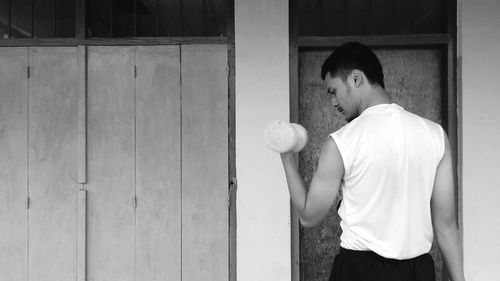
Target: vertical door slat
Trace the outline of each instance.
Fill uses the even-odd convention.
[[[0,203],[0,263],[1,267],[0,274],[0,280],[25,281],[27,261],[26,253],[27,247],[27,211],[25,207],[27,192],[27,79],[26,71],[28,64],[27,48],[0,48],[0,84],[2,89],[0,93]]]
[[[53,281],[72,280],[76,279],[76,247],[77,235],[76,231],[77,211],[77,145],[77,49],[73,47],[30,48],[31,77],[29,79],[29,192],[30,199],[29,220],[29,269],[30,279]]]
[[[33,0],[17,0],[10,2],[11,6],[11,31],[10,38],[32,38],[33,34],[33,20]]]
[[[78,46],[78,55],[77,59],[78,67],[77,87],[78,95],[78,120],[77,124],[78,128],[78,149],[77,153],[78,163],[78,183],[82,184],[86,183],[86,118],[86,114],[87,78],[87,66],[86,46]]]
[[[205,17],[204,10],[205,10],[203,1],[195,0],[181,0],[182,14],[182,18],[183,36],[205,36]]]
[[[136,140],[137,206],[136,215],[137,219],[136,230],[136,280],[171,280],[180,281],[181,251],[181,174],[180,97],[180,51],[179,46],[145,46],[136,48],[135,57],[135,63],[137,67],[136,90]]]
[[[80,189],[78,192],[78,212],[77,235],[77,277],[77,281],[86,281],[86,190]]]
[[[394,0],[379,0],[376,2],[372,2],[369,16],[367,26],[367,34],[392,34],[394,29],[393,21],[394,17],[388,15],[392,15],[394,10]]]
[[[394,8],[393,12],[394,18],[392,19],[394,28],[394,34],[410,34],[414,32],[413,27],[414,22],[413,22],[416,9],[416,5],[417,1],[403,0],[405,1],[394,1]]]
[[[366,34],[366,19],[369,18],[370,12],[370,2],[365,0],[348,0],[347,3],[347,17],[346,34],[351,35],[362,35]]]
[[[323,7],[323,14],[321,26],[323,29],[322,35],[330,36],[335,35],[345,35],[347,19],[347,3],[343,0],[330,0],[328,1],[322,1]],[[315,30],[312,34],[317,34],[319,30]]]
[[[87,154],[88,170],[87,199],[87,279],[92,280],[114,280],[129,281],[133,280],[134,268],[134,255],[135,235],[134,230],[135,212],[132,199],[135,193],[135,176],[134,157],[135,153],[134,128],[134,106],[132,53],[130,47],[97,47],[88,47],[88,90],[87,101],[88,109],[87,128]]]
[[[319,34],[321,31],[321,26],[322,16],[321,18],[322,10],[322,0],[300,1],[297,0],[299,19],[299,36],[309,36]]]
[[[39,38],[53,38],[55,35],[55,0],[40,0],[36,1],[33,1],[33,29],[34,37]]]
[[[204,5],[205,9],[204,13],[205,17],[205,36],[217,36],[226,35],[226,25],[227,11],[226,13],[227,5],[227,1],[223,0],[204,0]]]
[[[228,94],[227,69],[227,46],[190,45],[181,47],[182,97],[182,272],[183,280],[228,280],[228,128],[228,112],[227,98]]]
[[[183,25],[182,10],[181,0],[158,0],[158,4],[159,12],[158,11],[159,19],[158,17],[159,25],[159,36],[182,36]]]

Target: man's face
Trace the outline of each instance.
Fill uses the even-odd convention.
[[[356,112],[353,101],[352,89],[350,85],[342,80],[339,76],[331,77],[330,73],[328,73],[325,78],[325,82],[327,89],[327,91],[331,98],[334,107],[345,116],[345,119],[349,122],[357,117]]]

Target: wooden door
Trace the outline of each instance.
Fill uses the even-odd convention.
[[[88,169],[87,200],[87,277],[91,280],[107,280],[116,279],[126,281],[133,281],[134,273],[135,229],[135,212],[134,208],[135,190],[135,137],[134,76],[133,53],[131,47],[89,47],[88,52],[87,135],[87,163]]]
[[[384,70],[386,89],[392,101],[400,105],[407,110],[441,124],[443,123],[443,108],[444,84],[442,70],[443,52],[436,49],[379,49],[374,51],[379,58]],[[299,171],[308,186],[316,166],[321,146],[329,134],[337,130],[346,124],[342,114],[334,109],[324,87],[320,75],[321,66],[332,50],[304,50],[299,53],[299,123],[305,126],[310,135],[310,142],[299,156]],[[326,218],[321,224],[313,228],[300,228],[300,268],[301,280],[308,281],[328,280],[334,257],[339,252],[341,229],[339,225],[340,219],[336,211],[339,198],[337,198]],[[441,280],[443,263],[437,246],[434,242],[431,252],[436,264],[436,272],[437,280]]]
[[[136,222],[136,280],[181,280],[181,169],[181,119],[180,50],[179,46],[150,46],[135,48],[135,64],[137,68],[135,83],[136,109],[136,193],[137,197]]]
[[[227,47],[219,45],[192,45],[182,47],[182,200],[182,281],[211,280],[225,281],[229,279],[229,237],[228,186],[228,86]]]
[[[77,241],[77,124],[78,111],[77,106],[78,102],[77,87],[77,47],[40,47],[30,49],[30,69],[28,109],[28,156],[29,161],[28,176],[29,185],[28,194],[30,201],[28,220],[29,254],[29,280],[59,281],[76,279]]]
[[[28,88],[27,72],[28,62],[28,48],[0,48],[0,156],[0,263],[3,267],[0,271],[0,280],[25,281],[27,276],[27,262],[28,212],[25,205],[27,200],[28,184],[28,141],[27,137],[28,131],[28,116],[27,112]]]
[[[62,280],[106,280],[139,281],[158,280],[229,280],[228,137],[228,94],[227,47],[223,45],[170,46],[94,46],[82,53],[83,47],[0,48],[0,169],[0,280]],[[79,92],[86,80],[87,92]]]
[[[88,185],[88,275],[91,280],[228,280],[228,165],[227,46],[196,45],[192,46],[98,47],[88,47]]]
[[[0,162],[0,224],[0,262],[2,266],[0,273],[0,280],[75,280],[77,259],[77,234],[76,230],[77,214],[76,147],[77,93],[76,89],[77,71],[77,51],[75,47],[46,48],[1,48],[0,53],[0,84],[1,90],[0,132],[0,151],[2,156]]]

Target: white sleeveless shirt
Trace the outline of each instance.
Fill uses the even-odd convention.
[[[370,250],[386,258],[399,259],[408,259],[429,252],[433,241],[430,201],[437,167],[444,153],[445,146],[443,129],[438,124],[409,112],[394,104],[381,104],[367,108],[355,119],[334,133],[330,135],[335,141],[342,157],[345,171],[341,186],[343,194],[343,199],[338,212],[342,220],[340,224],[342,229],[341,244],[343,248],[354,250]]]

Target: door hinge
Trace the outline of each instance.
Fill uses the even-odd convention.
[[[138,66],[134,65],[134,78],[137,78],[137,67]]]
[[[137,196],[134,196],[133,199],[133,204],[134,208],[137,208]]]
[[[29,80],[30,76],[30,68],[28,65],[27,70],[27,77]]]
[[[227,203],[228,201],[228,206],[231,207],[231,197],[234,191],[235,192],[237,188],[237,179],[236,177],[232,177],[230,181],[230,183],[228,192]]]
[[[238,181],[236,177],[232,177],[230,183],[230,189],[234,188],[238,185],[237,184]]]
[[[28,196],[26,199],[25,205],[26,209],[29,209],[30,207],[30,199]]]

